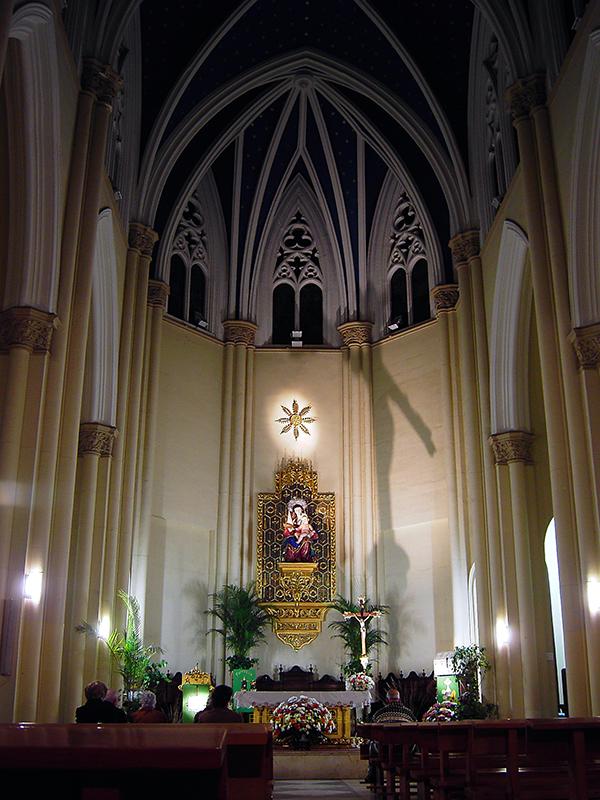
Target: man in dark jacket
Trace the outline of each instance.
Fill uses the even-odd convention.
[[[226,685],[218,685],[213,692],[210,701],[210,706],[196,714],[194,720],[195,723],[240,723],[244,721],[242,715],[227,708],[233,694],[231,686]]]
[[[95,681],[85,686],[86,703],[76,709],[75,719],[77,723],[122,723],[127,722],[125,712],[106,700],[107,687],[102,681]]]

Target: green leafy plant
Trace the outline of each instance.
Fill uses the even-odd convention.
[[[162,676],[166,664],[165,660],[158,662],[154,661],[155,656],[163,652],[159,646],[151,644],[144,645],[140,630],[140,612],[139,603],[136,598],[128,594],[120,589],[117,594],[120,600],[124,603],[127,613],[126,626],[123,632],[114,629],[106,639],[99,635],[96,629],[85,620],[75,629],[82,633],[96,637],[105,643],[118,670],[123,679],[124,689],[124,696],[128,702],[132,700],[134,692],[147,688],[158,680],[158,673]]]
[[[271,620],[269,612],[261,606],[254,582],[250,582],[246,587],[232,584],[225,585],[220,591],[210,596],[213,602],[213,607],[204,612],[213,616],[221,623],[220,627],[211,628],[208,632],[216,632],[224,637],[227,650],[232,652],[225,660],[231,670],[238,669],[248,669],[259,661],[255,658],[250,658],[250,653],[253,648],[266,639],[264,630]]]
[[[342,666],[342,674],[346,677],[364,671],[360,659],[362,652],[362,645],[359,621],[353,618],[345,619],[335,620],[329,623],[328,627],[334,631],[333,638],[338,638],[342,640],[348,661]],[[387,632],[378,628],[373,625],[373,618],[369,617],[365,621],[366,643],[365,641],[367,657],[377,645],[387,645]],[[358,613],[360,609],[359,605],[338,595],[332,603],[332,608],[341,614],[348,612]],[[379,611],[382,615],[388,613],[388,606],[371,604],[367,597],[364,604],[366,612]],[[370,660],[366,669],[367,674],[372,673]]]
[[[457,714],[459,719],[484,719],[497,714],[497,706],[482,701],[480,682],[489,670],[491,665],[484,648],[477,645],[469,645],[463,647],[459,646],[455,648],[452,660],[452,667],[459,680],[460,692]]]

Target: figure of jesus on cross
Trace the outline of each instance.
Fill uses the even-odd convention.
[[[377,610],[367,611],[365,606],[366,598],[362,596],[358,598],[359,612],[353,612],[347,611],[342,614],[347,620],[356,619],[360,627],[361,639],[361,654],[360,661],[364,671],[366,671],[368,663],[368,658],[366,648],[366,622],[370,619],[381,616],[381,611]]]

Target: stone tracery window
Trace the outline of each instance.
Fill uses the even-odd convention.
[[[423,229],[415,208],[407,193],[403,190],[398,200],[392,223],[388,269],[390,304],[388,330],[393,332],[424,321],[430,318],[428,269],[427,264],[427,254]]]
[[[277,255],[273,279],[273,321],[272,344],[290,345],[292,341],[292,332],[300,331],[302,344],[323,344],[323,276],[320,264],[318,248],[308,222],[299,208],[286,228]]]
[[[191,196],[184,210],[175,235],[170,258],[170,292],[168,304],[168,313],[201,328],[208,328],[207,313],[207,270],[208,259],[207,240],[204,217],[197,191]]]

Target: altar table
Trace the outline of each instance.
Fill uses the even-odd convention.
[[[318,691],[314,692],[309,690],[285,691],[245,691],[235,692],[234,701],[235,706],[243,708],[253,707],[252,723],[270,723],[272,710],[278,705],[291,697],[304,695],[315,699],[327,707],[333,715],[335,727],[334,733],[327,736],[330,741],[337,743],[343,743],[349,741],[354,735],[354,725],[353,712],[371,704],[371,696],[369,691]]]

